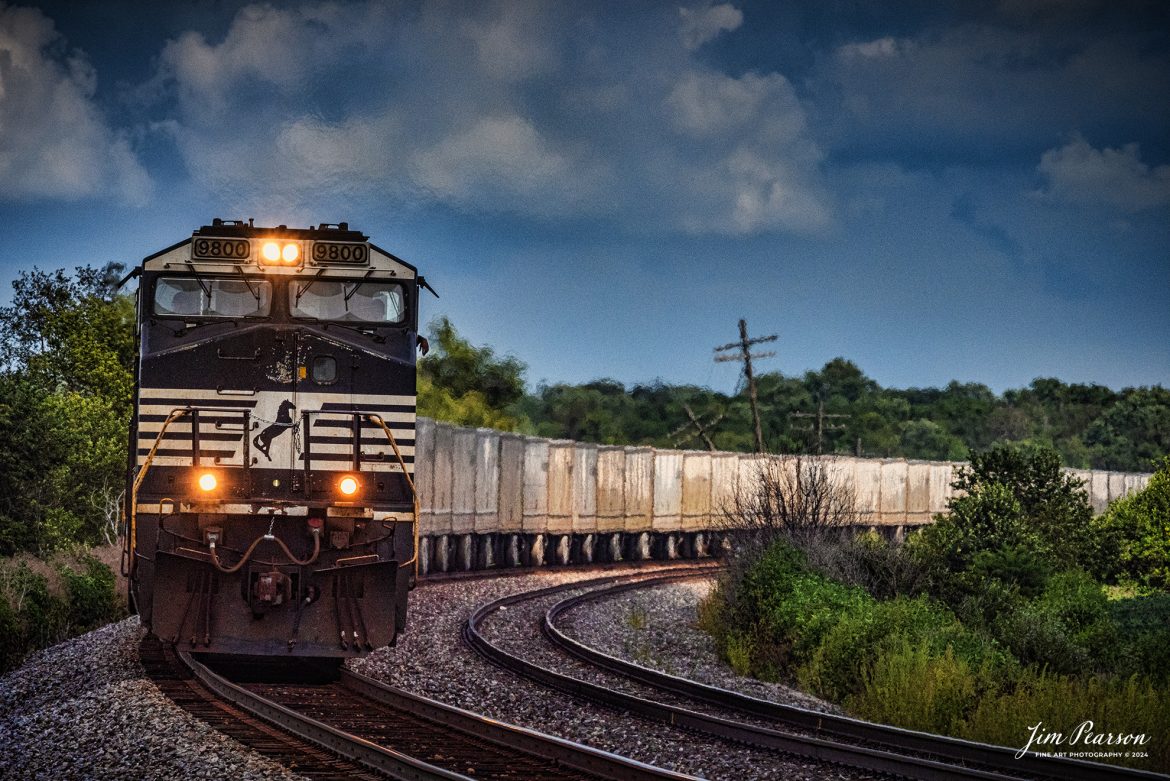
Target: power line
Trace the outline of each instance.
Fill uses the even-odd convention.
[[[816,413],[798,412],[789,413],[789,418],[805,418],[816,419],[808,425],[794,430],[815,433],[816,452],[819,456],[823,450],[824,431],[839,430],[847,428],[844,424],[826,423],[826,419],[839,419],[852,417],[847,414],[830,414],[824,412],[824,399],[818,399]]]
[[[749,339],[745,319],[739,319],[740,340],[713,348],[716,353],[739,350],[739,354],[716,355],[714,361],[719,362],[742,361],[749,391],[749,398],[754,422],[756,449],[758,453],[764,453],[764,447],[761,422],[759,413],[755,378],[751,361],[773,357],[777,354],[773,351],[753,353],[749,349],[754,345],[778,340],[777,334]]]

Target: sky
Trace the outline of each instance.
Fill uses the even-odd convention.
[[[692,383],[730,392],[737,384],[737,364],[713,363],[713,347],[735,340],[740,317],[753,335],[779,334],[760,370],[795,375],[843,355],[884,386],[919,387],[981,381],[999,392],[1044,377],[1121,387],[1170,383],[1170,3],[1105,0],[703,2],[299,2],[260,4],[223,0],[6,3],[0,0],[0,303],[22,270],[138,262],[217,217],[295,226],[346,221],[419,268],[442,298],[424,298],[423,321],[446,314],[465,337],[527,362],[529,384],[615,379],[627,383]]]

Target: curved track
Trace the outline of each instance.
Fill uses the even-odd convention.
[[[279,675],[276,682],[255,680],[261,667],[228,663],[217,671],[183,651],[144,641],[142,652],[144,666],[166,695],[201,719],[296,772],[324,779],[481,779],[555,781],[607,779],[641,781],[691,778],[535,732],[505,724],[391,687],[344,669],[328,675]]]
[[[555,628],[555,617],[581,603],[624,591],[710,575],[710,565],[664,575],[620,575],[573,583],[508,596],[479,607],[468,620],[464,631],[466,642],[495,664],[553,688],[655,720],[740,743],[872,771],[922,779],[1007,779],[1030,778],[1057,779],[1160,779],[1156,774],[1076,760],[1059,760],[1027,756],[1016,761],[1015,750],[901,729],[764,701],[669,675],[612,657],[578,643]],[[552,643],[578,659],[675,697],[684,697],[690,702],[684,707],[637,696],[559,673],[513,655],[490,642],[480,630],[487,618],[502,608],[583,588],[594,590],[556,603],[545,614],[542,630]],[[766,727],[696,710],[710,705],[765,721]]]

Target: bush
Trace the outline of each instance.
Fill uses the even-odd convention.
[[[797,675],[801,684],[820,695],[838,702],[862,689],[865,664],[876,657],[903,647],[926,648],[937,657],[951,652],[974,668],[986,667],[989,674],[994,673],[996,684],[1011,677],[1014,663],[993,640],[963,627],[945,607],[926,597],[861,604],[843,615],[822,638],[819,645]]]
[[[84,568],[82,572],[76,572],[67,567],[61,567],[60,573],[65,584],[69,603],[69,614],[73,632],[78,633],[87,631],[120,617],[122,611],[117,597],[115,576],[111,569],[91,555],[85,555],[80,563]]]
[[[927,645],[913,646],[903,637],[894,646],[877,655],[876,659],[863,665],[859,691],[846,699],[845,704],[850,713],[875,722],[935,733],[953,733],[966,713],[973,708],[980,689],[978,676],[967,661],[957,656],[949,646],[940,656]]]
[[[1070,571],[1053,576],[1049,581],[1042,596],[1034,601],[1002,614],[993,623],[995,634],[1022,662],[1069,674],[1112,670],[1118,654],[1118,631],[1109,614],[1108,600],[1100,585],[1084,572]]]
[[[1170,594],[1159,593],[1110,601],[1108,605],[1109,616],[1116,627],[1118,637],[1123,639],[1117,650],[1117,673],[1124,676],[1139,675],[1163,684],[1170,683]]]
[[[1152,739],[1139,749],[1148,751],[1150,758],[1110,759],[1102,760],[1160,772],[1170,771],[1170,742],[1164,739],[1170,732],[1170,692],[1140,679],[1102,676],[1071,677],[1046,673],[1026,675],[1015,688],[981,699],[958,735],[967,739],[1020,748],[1026,745],[1031,726],[1041,722],[1045,730],[1070,733],[1086,720],[1092,720],[1098,731],[1119,734],[1145,734]],[[1079,747],[1091,751],[1095,746]],[[1066,744],[1059,750],[1070,750]]]
[[[1159,464],[1148,485],[1141,491],[1113,502],[1098,522],[1101,534],[1114,545],[1121,575],[1148,587],[1170,590],[1170,457],[1165,457]]]
[[[115,577],[111,569],[91,555],[85,555],[77,563],[59,562],[55,567],[28,557],[17,560],[0,560],[0,674],[16,666],[31,651],[51,645],[74,635],[120,618],[125,612],[117,595]]]
[[[852,537],[833,539],[825,537],[804,539],[797,543],[806,556],[810,568],[836,581],[862,588],[877,599],[888,599],[901,594],[915,594],[926,586],[926,568],[906,547],[889,543],[872,529]]]
[[[784,660],[800,663],[809,658],[822,639],[844,615],[867,606],[873,601],[864,591],[835,582],[813,573],[795,576],[784,591],[776,592],[764,602],[761,629],[772,643],[787,650],[790,659]]]

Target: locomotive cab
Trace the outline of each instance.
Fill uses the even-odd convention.
[[[292,230],[217,219],[180,243],[146,258],[139,269],[137,396],[131,428],[126,566],[132,597],[145,625],[164,642],[184,642],[209,653],[351,657],[393,642],[406,620],[406,600],[416,569],[418,503],[414,487],[415,363],[420,278],[415,267],[376,246],[344,223]]]

